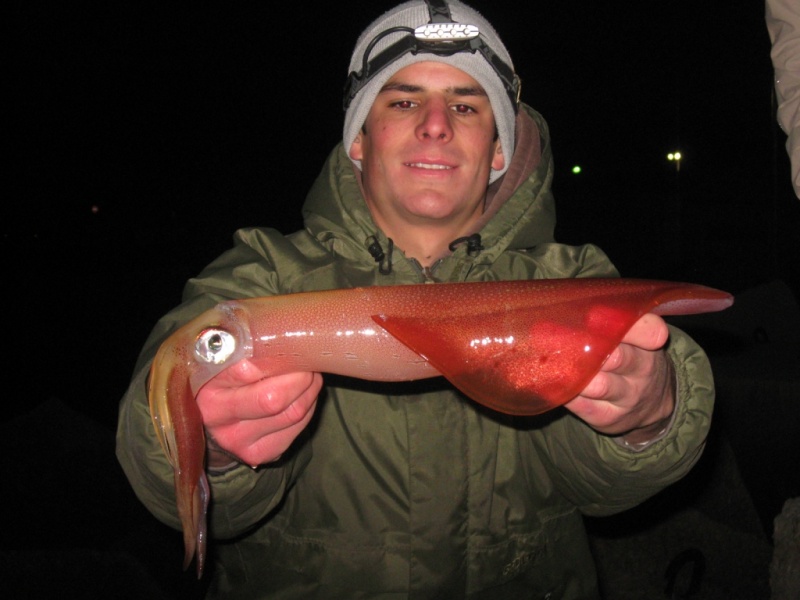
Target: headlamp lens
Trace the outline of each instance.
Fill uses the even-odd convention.
[[[419,40],[430,42],[438,42],[461,41],[469,40],[479,36],[480,32],[478,26],[453,22],[451,23],[430,23],[417,27],[414,31],[414,36]]]

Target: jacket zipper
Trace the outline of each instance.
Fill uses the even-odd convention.
[[[442,282],[434,276],[434,272],[443,260],[441,258],[428,267],[422,267],[420,263],[415,259],[410,259],[415,268],[420,274],[422,278],[422,283],[429,284],[438,283]]]

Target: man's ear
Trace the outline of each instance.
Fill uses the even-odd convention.
[[[494,170],[501,170],[505,165],[505,159],[499,139],[496,143],[496,147],[493,154],[491,166]]]
[[[363,156],[363,146],[362,135],[363,135],[360,131],[352,143],[349,151],[349,155],[351,159],[356,160],[362,160]]]

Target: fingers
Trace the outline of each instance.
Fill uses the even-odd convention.
[[[231,421],[244,421],[265,422],[269,418],[275,430],[282,429],[303,419],[318,395],[322,377],[317,373],[294,373],[265,379],[238,389],[230,396],[226,417]]]
[[[253,364],[246,360],[228,369],[210,381],[198,394],[197,401],[207,431],[219,447],[249,465],[256,465],[272,461],[279,457],[306,426],[312,418],[318,395],[322,386],[322,377],[319,373],[303,372],[267,377]]]
[[[212,389],[229,387],[237,388],[243,385],[257,382],[265,378],[265,373],[249,360],[244,359],[226,369],[214,377],[206,386]]]
[[[226,390],[224,400],[217,400],[225,403],[221,408],[225,418],[231,420],[258,420],[267,417],[277,417],[291,420],[296,413],[301,416],[305,413],[303,400],[307,402],[315,398],[321,383],[321,375],[309,372],[301,372],[260,379],[254,382]],[[300,400],[301,405],[295,405]]]
[[[600,371],[581,393],[581,396],[593,399],[611,399],[623,397],[632,391],[627,376],[635,375],[641,378],[649,378],[652,372],[653,357],[652,352],[663,347],[670,335],[667,326],[662,317],[649,313],[639,319],[630,329],[620,344],[609,356],[602,366]]]
[[[316,394],[307,402],[301,399],[291,404],[291,415],[282,413],[273,417],[239,422],[230,428],[228,432],[223,431],[220,435],[232,437],[233,454],[242,462],[251,466],[255,466],[275,461],[285,452],[297,437],[307,426],[313,416],[316,405]]]
[[[646,425],[657,419],[673,405],[673,399],[666,384],[669,370],[668,359],[662,349],[669,337],[669,331],[663,319],[657,315],[646,314],[633,325],[617,348],[611,353],[599,371],[576,398],[566,404],[567,408],[598,431],[616,434]]]
[[[664,346],[668,339],[669,335],[669,330],[664,320],[660,317],[651,313],[647,313],[640,318],[630,329],[622,340],[622,343],[629,344],[647,350],[656,350]]]

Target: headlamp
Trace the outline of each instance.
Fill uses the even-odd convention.
[[[344,110],[346,111],[352,101],[377,73],[407,53],[429,53],[441,56],[448,56],[461,52],[480,53],[493,69],[501,81],[516,113],[520,102],[521,81],[512,68],[493,52],[480,36],[479,28],[475,25],[457,23],[452,20],[449,8],[445,0],[425,0],[428,7],[430,18],[429,23],[413,29],[409,27],[394,27],[386,30],[375,36],[367,46],[364,52],[361,71],[351,71],[346,82],[344,92]],[[377,43],[386,36],[398,32],[407,32],[405,36],[381,52],[370,60],[370,53]]]

